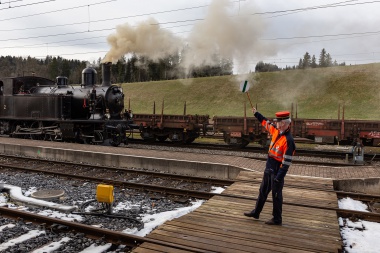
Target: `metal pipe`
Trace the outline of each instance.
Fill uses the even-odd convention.
[[[111,62],[107,62],[102,64],[102,86],[111,86]]]

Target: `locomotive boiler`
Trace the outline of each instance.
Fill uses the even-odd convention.
[[[82,72],[82,82],[80,86],[69,85],[66,77],[59,76],[55,81],[35,76],[12,77],[0,79],[0,134],[13,137],[85,143],[97,144],[109,139],[111,145],[117,146],[122,142],[126,142],[125,132],[129,129],[131,122],[126,111],[124,111],[124,94],[121,88],[110,83],[110,63],[102,64],[102,72],[103,82],[99,85],[95,84],[97,72],[92,67],[85,68]]]

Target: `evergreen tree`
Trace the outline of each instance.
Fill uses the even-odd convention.
[[[71,73],[71,69],[70,62],[67,60],[63,60],[62,65],[62,70],[60,75],[65,76],[68,78],[69,78]]]
[[[61,72],[58,60],[55,56],[54,58],[52,58],[48,65],[48,70],[49,78],[53,80],[58,76],[59,76]]]
[[[116,81],[117,83],[121,83],[125,82],[124,78],[126,69],[125,66],[126,65],[125,62],[125,57],[123,56],[122,58],[118,60],[116,64],[117,68],[117,74]]]
[[[125,79],[124,77],[125,82],[131,82],[132,78],[132,72],[131,59],[128,59],[126,64],[126,68]]]
[[[333,62],[330,54],[328,53],[327,52],[326,59],[326,65],[327,67],[331,67],[333,64]]]
[[[303,59],[302,63],[302,67],[303,69],[310,68],[311,66],[311,58],[309,53],[307,52],[306,52]]]
[[[316,58],[314,54],[312,57],[311,64],[311,68],[317,68],[318,66],[316,62]]]
[[[319,66],[322,67],[326,67],[328,66],[326,56],[326,50],[323,48],[320,54],[319,62]]]
[[[300,57],[299,63],[297,68],[300,69],[304,68],[303,67],[303,61]]]
[[[279,71],[280,69],[277,65],[273,64],[265,63],[261,61],[257,63],[255,68],[255,72],[268,72]]]

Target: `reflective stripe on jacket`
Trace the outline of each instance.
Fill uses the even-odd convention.
[[[272,137],[269,148],[268,155],[268,159],[272,158],[273,159],[281,163],[279,170],[277,173],[276,178],[278,180],[283,180],[286,174],[288,169],[292,162],[293,156],[295,152],[295,145],[294,140],[290,132],[290,127],[285,132],[281,133],[270,121],[258,112],[257,111],[254,115],[261,123],[271,135]]]

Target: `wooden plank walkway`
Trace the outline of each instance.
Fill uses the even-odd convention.
[[[323,208],[338,208],[337,197],[333,190],[332,179],[300,177],[289,175],[285,178],[283,214],[283,226],[270,226],[263,223],[271,218],[272,206],[270,195],[259,220],[246,217],[242,214],[253,209],[256,200],[248,198],[256,198],[262,177],[261,173],[242,171],[237,179],[238,181],[226,189],[223,193],[241,196],[237,197],[216,196],[209,200],[196,210],[186,215],[165,223],[150,233],[147,237],[154,239],[194,248],[194,251],[188,251],[150,243],[144,243],[132,251],[137,253],[149,252],[224,252],[228,253],[241,252],[339,252],[342,248],[337,215],[335,211]]]

